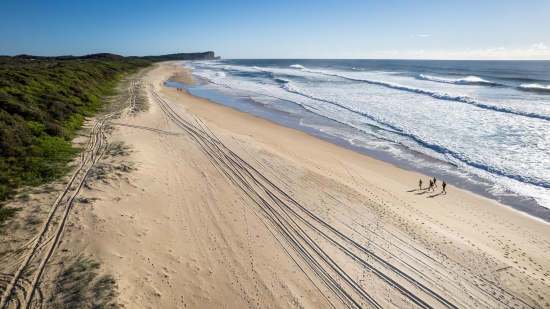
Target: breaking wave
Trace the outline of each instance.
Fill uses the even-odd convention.
[[[461,154],[441,146],[433,144],[410,132],[406,132],[401,128],[387,121],[356,109],[352,106],[343,103],[336,100],[329,100],[312,94],[305,90],[300,89],[291,82],[281,87],[286,91],[318,101],[321,101],[344,109],[352,113],[360,115],[369,119],[375,122],[375,124],[369,123],[370,126],[376,127],[381,130],[407,137],[423,147],[432,151],[440,155],[435,157],[454,165],[465,165],[511,179],[545,188],[550,188],[550,182],[538,181],[523,176],[510,173],[505,170],[499,170],[488,165],[476,162],[468,158]],[[340,118],[328,115],[318,114],[338,122],[344,123],[364,132],[364,130],[347,123]],[[401,144],[427,155],[431,154],[422,151],[422,148],[418,149],[412,148],[408,145],[401,143]],[[303,106],[304,105],[294,101],[294,102]]]
[[[370,84],[378,85],[398,90],[427,95],[440,100],[454,101],[472,105],[485,109],[522,116],[547,120],[550,120],[550,116],[516,110],[508,108],[491,105],[479,102],[467,96],[454,95],[446,93],[431,91],[413,87],[404,86],[388,82],[360,78],[356,78],[334,73],[330,73],[322,71],[306,69],[302,69],[302,71],[347,79],[348,80],[359,82],[364,82]]]
[[[530,91],[537,91],[546,92],[550,92],[550,85],[546,86],[545,86],[538,84],[534,83],[536,84],[521,84],[519,88],[523,90]]]
[[[421,74],[419,76],[420,79],[436,82],[453,84],[466,85],[484,85],[501,86],[505,86],[505,85],[489,81],[476,76],[469,76],[464,78],[454,79],[435,77],[427,75]]]

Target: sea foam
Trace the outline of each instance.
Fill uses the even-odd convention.
[[[398,90],[427,95],[440,100],[446,100],[464,103],[476,106],[480,108],[493,110],[494,111],[541,119],[550,120],[550,116],[536,113],[512,109],[510,108],[492,105],[485,103],[479,102],[467,96],[457,95],[434,91],[418,88],[400,85],[394,83],[375,80],[351,77],[340,74],[316,70],[302,69],[302,71],[343,78],[349,80],[359,82],[363,82],[371,84],[378,85]]]

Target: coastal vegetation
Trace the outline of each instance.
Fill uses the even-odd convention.
[[[53,308],[110,308],[110,309],[123,307],[115,301],[118,295],[116,280],[112,275],[100,275],[101,267],[101,263],[89,257],[80,255],[67,266],[55,280],[55,289],[50,302]]]
[[[119,79],[125,75],[134,72],[151,64],[149,60],[137,58],[130,58],[109,54],[97,54],[80,57],[67,56],[63,57],[39,57],[23,55],[14,57],[0,57],[0,224],[17,213],[18,209],[5,207],[5,202],[16,193],[16,189],[22,186],[42,184],[58,177],[67,171],[67,162],[80,151],[70,143],[76,132],[81,129],[86,117],[92,117],[104,103],[100,98],[114,93],[114,87]]]

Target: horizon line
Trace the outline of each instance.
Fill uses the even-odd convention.
[[[249,57],[223,58],[219,60],[407,60],[418,61],[422,60],[429,61],[550,61],[550,58],[546,59],[489,59],[478,58],[468,59],[437,58],[326,58],[318,57],[304,58],[282,57],[279,58],[275,57],[269,57],[265,58],[261,57],[255,57],[247,58]],[[123,55],[106,52],[101,52],[97,53],[93,53],[80,55],[63,54],[65,55],[35,55],[23,53],[14,55],[0,55],[0,57],[10,57],[12,58],[20,56],[52,57],[80,57],[101,54],[110,54],[125,57],[146,57],[179,54],[185,54],[206,53],[204,52],[184,52],[161,54],[156,55],[152,54],[144,55],[140,56],[136,55]],[[197,61],[195,60],[172,60],[175,61]],[[213,51],[210,50],[206,52]]]

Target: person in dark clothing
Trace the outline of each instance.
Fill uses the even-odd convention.
[[[446,189],[445,191],[446,185],[446,184],[443,180],[442,187],[442,193],[445,193],[446,195]]]
[[[437,187],[436,181],[437,181],[435,177],[434,176],[433,183],[434,187]]]
[[[420,191],[422,189],[422,185],[423,183],[421,179],[419,181],[419,185]]]
[[[434,190],[433,186],[433,182],[430,178],[429,185],[429,186],[427,190],[429,191],[430,189],[433,190]]]

